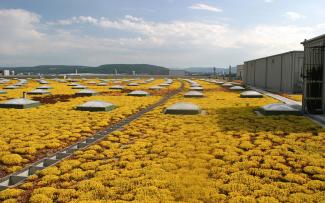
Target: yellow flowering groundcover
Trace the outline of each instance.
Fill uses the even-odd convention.
[[[23,184],[17,188],[10,189],[0,192],[0,199],[5,202],[13,202],[17,200],[23,202],[108,202],[112,201],[159,202],[295,202],[318,202],[325,201],[325,174],[324,143],[325,133],[316,125],[304,117],[292,116],[260,116],[255,114],[254,110],[259,107],[276,101],[267,97],[256,99],[239,98],[239,92],[222,91],[223,88],[205,82],[199,81],[207,91],[205,93],[206,97],[198,99],[183,98],[182,94],[171,99],[166,105],[146,114],[126,127],[123,131],[118,131],[111,134],[104,140],[91,146],[85,150],[76,152],[74,156],[56,165],[43,170],[32,176]],[[191,102],[203,108],[204,112],[200,115],[169,115],[161,113],[165,107],[180,101]]]
[[[87,97],[69,97],[64,101],[58,100],[44,104],[37,108],[27,109],[0,109],[0,177],[12,172],[19,170],[26,165],[52,153],[69,145],[92,135],[97,131],[105,127],[113,124],[159,100],[162,96],[138,97],[128,97],[126,92],[118,96],[102,95]],[[100,100],[110,102],[119,107],[109,112],[97,112],[77,111],[74,107],[91,100]],[[79,90],[73,90],[65,83],[60,83],[53,81],[48,85],[54,88],[50,90],[55,96],[62,95],[73,95]],[[23,91],[28,91],[40,85],[34,81],[30,81],[26,86],[16,90],[8,90],[8,95],[2,96],[6,98],[4,99],[21,97]],[[47,98],[50,96],[28,96],[28,98],[37,99]],[[171,88],[177,88],[181,83],[175,82]],[[138,88],[142,88],[141,84]]]

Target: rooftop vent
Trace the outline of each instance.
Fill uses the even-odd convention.
[[[16,99],[13,99],[6,101],[2,103],[0,103],[0,108],[10,108],[23,109],[35,107],[40,106],[40,102],[32,100],[31,100],[24,98],[20,98]]]
[[[75,83],[72,83],[68,84],[68,86],[79,86],[81,84]]]
[[[44,80],[40,80],[39,83],[42,84],[48,84],[50,83]]]
[[[165,114],[171,114],[188,115],[192,115],[199,114],[201,113],[201,109],[197,105],[190,103],[186,103],[180,102],[172,105],[165,109]]]
[[[231,87],[234,86],[230,83],[223,83],[222,86],[225,87]]]
[[[111,103],[106,102],[102,101],[89,101],[85,103],[76,107],[77,110],[86,111],[109,111],[117,107]]]
[[[128,86],[139,86],[139,84],[137,83],[129,83]]]
[[[124,86],[118,85],[113,85],[115,86],[111,86],[109,89],[117,90],[121,90],[124,89]]]
[[[86,89],[86,86],[80,85],[76,85],[78,86],[73,86],[72,89]]]
[[[39,87],[35,88],[37,89],[52,89],[52,87],[50,86],[41,86]]]
[[[235,86],[228,88],[231,90],[239,90],[237,91],[245,90],[245,88],[240,86]]]
[[[262,114],[267,115],[302,115],[302,111],[301,106],[297,105],[292,105],[280,103],[274,103],[276,104],[271,104],[263,106],[260,111],[261,111]]]
[[[160,86],[159,86],[153,86],[148,89],[153,90],[159,90],[164,88]]]
[[[198,91],[189,91],[185,93],[184,96],[184,97],[189,98],[199,98],[204,96],[203,93],[202,93]]]
[[[149,96],[150,94],[148,92],[140,90],[137,90],[133,91],[127,94],[130,96]]]
[[[166,86],[170,86],[170,84],[168,83],[161,83],[163,84],[159,84],[159,86],[166,87]]]
[[[96,91],[88,89],[84,89],[76,93],[77,96],[91,96],[99,94],[96,92]]]
[[[190,86],[193,87],[202,87],[197,83],[191,83]]]
[[[242,92],[240,95],[241,98],[262,98],[263,96],[262,94],[256,91],[244,91],[246,92]]]
[[[50,94],[50,92],[45,89],[37,89],[27,92],[27,94],[35,95],[39,95]]]
[[[4,89],[16,89],[20,87],[15,85],[14,85],[10,85],[3,88]]]
[[[199,91],[203,91],[203,88],[201,87],[191,87],[190,90]]]
[[[105,82],[101,82],[96,85],[98,86],[107,86],[107,83]]]

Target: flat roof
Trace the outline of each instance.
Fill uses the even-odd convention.
[[[251,60],[245,61],[244,62],[244,63],[258,60],[267,58],[272,57],[273,57],[286,54],[295,53],[304,53],[303,49],[302,51],[300,51],[294,50],[296,51],[291,51],[282,53],[269,56],[259,58]]]
[[[324,38],[325,41],[325,34],[318,36],[307,40],[306,38],[305,41],[301,42],[301,44],[303,44],[318,40]]]

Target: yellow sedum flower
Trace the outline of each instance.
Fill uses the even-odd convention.
[[[113,133],[100,142],[76,153],[71,157],[54,166],[40,172],[32,179],[28,179],[27,183],[31,183],[37,187],[30,189],[20,187],[24,192],[18,196],[32,192],[29,201],[78,202],[122,202],[126,201],[141,202],[299,202],[324,202],[324,145],[325,133],[315,124],[303,117],[291,116],[258,116],[254,111],[261,106],[277,102],[269,97],[252,99],[240,98],[238,92],[233,92],[211,83],[197,81],[205,89],[203,98],[184,98],[182,93],[173,97],[166,104],[147,113],[119,131]],[[81,113],[73,123],[63,118],[60,130],[65,135],[61,140],[55,130],[47,131],[39,131],[34,134],[62,143],[66,139],[78,139],[85,136],[81,130],[84,123],[92,130],[93,125],[99,128],[103,123],[97,125],[106,114]],[[180,101],[189,102],[199,105],[204,110],[200,115],[169,115],[162,113],[165,107]],[[124,114],[119,113],[118,117],[110,117],[110,122],[123,118]],[[46,149],[45,143],[38,142],[35,148]],[[16,144],[23,145],[18,139],[12,139]],[[126,114],[132,113],[136,109],[129,109]],[[15,198],[7,196],[3,200]],[[85,132],[89,134],[89,129],[84,128]],[[67,108],[67,102],[61,108]]]

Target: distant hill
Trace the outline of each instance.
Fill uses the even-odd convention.
[[[213,73],[213,67],[193,67],[185,69],[187,71],[191,73]],[[223,72],[228,73],[229,69],[227,68],[216,68],[216,73],[221,73]],[[237,70],[236,66],[231,68],[232,73],[235,73]]]
[[[72,65],[42,65],[30,67],[20,67],[6,68],[4,67],[0,69],[7,69],[14,70],[16,74],[25,74],[29,73],[34,74],[68,74],[75,73],[76,68],[78,73],[82,73],[105,74],[115,74],[115,70],[119,74],[132,74],[134,70],[136,74],[157,75],[169,75],[169,69],[164,67],[154,65],[144,64],[106,64],[100,66],[94,67],[86,66]]]

